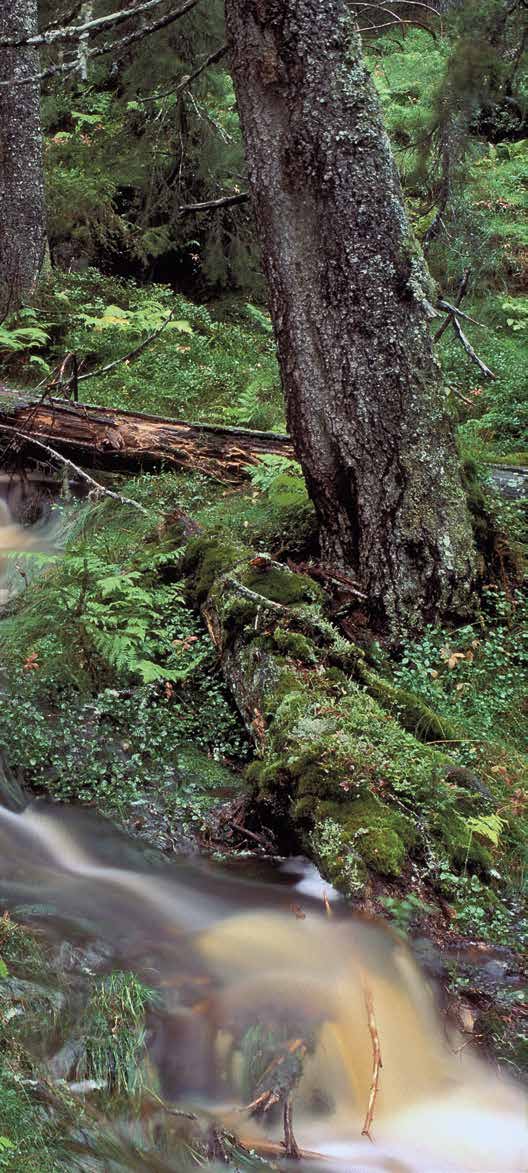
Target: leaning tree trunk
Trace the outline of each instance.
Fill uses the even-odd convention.
[[[395,636],[464,607],[473,577],[473,543],[441,374],[433,356],[428,331],[430,279],[408,226],[401,189],[373,85],[365,67],[348,0],[226,0],[226,14],[232,49],[232,68],[245,143],[252,193],[269,287],[290,430],[318,514],[323,557],[354,572],[369,596],[371,618]]]
[[[34,288],[42,263],[45,245],[45,218],[40,111],[40,88],[38,82],[22,82],[39,72],[38,52],[30,47],[0,48],[0,319],[18,307],[22,298]],[[24,38],[37,32],[37,0],[3,0],[0,4],[0,39],[17,37]]]

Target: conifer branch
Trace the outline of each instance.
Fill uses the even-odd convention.
[[[182,17],[196,6],[201,0],[187,0],[178,10],[173,10],[149,25],[136,30],[119,39],[106,42],[102,45],[88,49],[85,55],[86,61],[111,53],[123,50],[140,40],[168,26]],[[10,78],[0,82],[0,87],[27,85],[42,81],[55,76],[67,74],[73,72],[78,68],[79,63],[78,52],[74,59],[59,64],[51,66],[37,74],[21,78]]]
[[[117,25],[159,6],[165,0],[143,0],[145,1],[129,8],[100,17],[89,20],[77,25],[64,24],[59,27],[51,25],[41,33],[26,38],[14,37],[5,38],[0,41],[2,47],[48,46],[54,43],[80,39],[87,35],[91,37],[103,30]]]
[[[208,56],[206,60],[189,75],[184,76],[175,87],[160,93],[150,95],[140,99],[144,103],[153,102],[179,93],[190,86],[198,76],[200,76],[207,68],[221,60],[226,54],[228,50],[228,45],[224,44],[219,48]]]
[[[249,192],[242,192],[232,195],[224,196],[213,200],[184,205],[180,206],[178,210],[179,214],[184,214],[204,211],[215,210],[247,202],[249,199]]]

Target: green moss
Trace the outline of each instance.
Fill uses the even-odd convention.
[[[286,568],[280,570],[277,566],[265,567],[251,567],[243,576],[244,585],[266,598],[285,606],[322,601],[323,594],[320,588],[307,576],[301,574],[293,573]]]
[[[441,811],[433,816],[431,823],[431,829],[434,836],[439,840],[446,852],[450,862],[454,867],[458,868],[481,871],[488,871],[493,865],[493,858],[489,850],[470,829],[465,819],[454,811],[447,812]]]
[[[221,613],[227,643],[233,643],[235,639],[243,633],[245,628],[250,626],[254,627],[259,611],[258,603],[232,592],[227,596],[223,595],[221,584],[212,589],[211,597],[218,605]]]
[[[291,631],[278,625],[275,629],[273,635],[273,640],[279,650],[295,659],[310,665],[317,663],[318,657],[314,644],[305,636],[301,633]]]
[[[348,895],[357,897],[363,894],[368,878],[368,871],[364,862],[357,852],[352,849],[341,824],[333,819],[327,818],[319,821],[310,838],[311,852],[323,873],[331,881],[334,886]]]
[[[183,573],[188,578],[190,596],[199,605],[204,602],[218,577],[233,567],[239,560],[243,559],[247,552],[244,547],[233,542],[222,540],[217,536],[205,535],[193,539],[188,545],[183,558]]]
[[[357,799],[345,804],[324,803],[319,806],[318,816],[323,820],[330,819],[341,827],[342,843],[360,857],[368,868],[385,876],[398,876],[402,872],[409,850],[416,844],[417,834],[411,820],[399,812],[392,809],[371,795],[364,799]]]
[[[440,716],[414,693],[401,687],[397,687],[368,669],[361,669],[361,675],[370,694],[380,701],[383,707],[393,714],[404,728],[423,741],[442,741],[448,739],[456,739],[460,732],[452,722]]]

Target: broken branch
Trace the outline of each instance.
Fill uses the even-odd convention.
[[[116,500],[121,504],[133,507],[148,517],[148,512],[144,507],[134,500],[124,496],[104,487],[81,468],[55,450],[55,449],[18,429],[3,425],[2,430],[11,432],[15,436],[34,445],[45,452],[54,459],[66,466],[77,475],[91,485],[97,496],[106,496]]]
[[[455,306],[459,307],[467,291],[471,270],[467,267],[464,272],[458,288]],[[454,306],[452,311],[450,311],[442,324],[433,337],[433,342],[438,342],[451,323],[454,310]]]
[[[452,319],[455,332],[464,349],[470,358],[478,367],[485,378],[495,380],[497,377],[477,354],[466,336],[463,332],[456,314],[452,314]]]
[[[159,7],[163,0],[147,0],[134,7],[111,13],[106,16],[96,18],[79,25],[63,25],[59,28],[51,26],[39,34],[25,38],[15,37],[4,38],[0,42],[1,47],[46,46],[59,42],[82,39],[85,35],[91,36],[106,28],[112,27],[128,19],[144,13],[155,7]]]
[[[244,203],[249,200],[249,192],[242,192],[232,195],[226,196],[213,200],[180,206],[178,210],[179,214],[184,214],[218,209]]]
[[[86,62],[100,56],[126,49],[131,45],[149,35],[161,30],[183,16],[198,4],[200,0],[187,0],[180,9],[173,10],[149,25],[141,27],[121,38],[87,50],[84,56]],[[55,76],[67,74],[77,70],[79,66],[79,58],[77,53],[74,59],[51,66],[38,74],[17,78],[13,77],[0,81],[0,87],[12,86],[29,85]]]

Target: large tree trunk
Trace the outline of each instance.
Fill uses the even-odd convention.
[[[232,68],[245,142],[252,193],[268,281],[290,429],[319,518],[324,556],[355,574],[369,596],[371,618],[396,636],[465,607],[473,578],[473,543],[444,389],[428,336],[429,278],[407,222],[400,185],[381,118],[375,90],[365,67],[348,0],[226,0],[226,14],[232,49]]]
[[[0,86],[0,319],[18,307],[22,298],[34,288],[43,260],[45,245],[45,218],[40,109],[40,87],[38,82],[20,84],[24,78],[32,77],[39,72],[38,52],[31,47],[5,48],[0,49],[0,83],[12,80],[12,84]],[[37,32],[37,0],[3,0],[0,4],[0,39],[15,36],[25,37]]]

